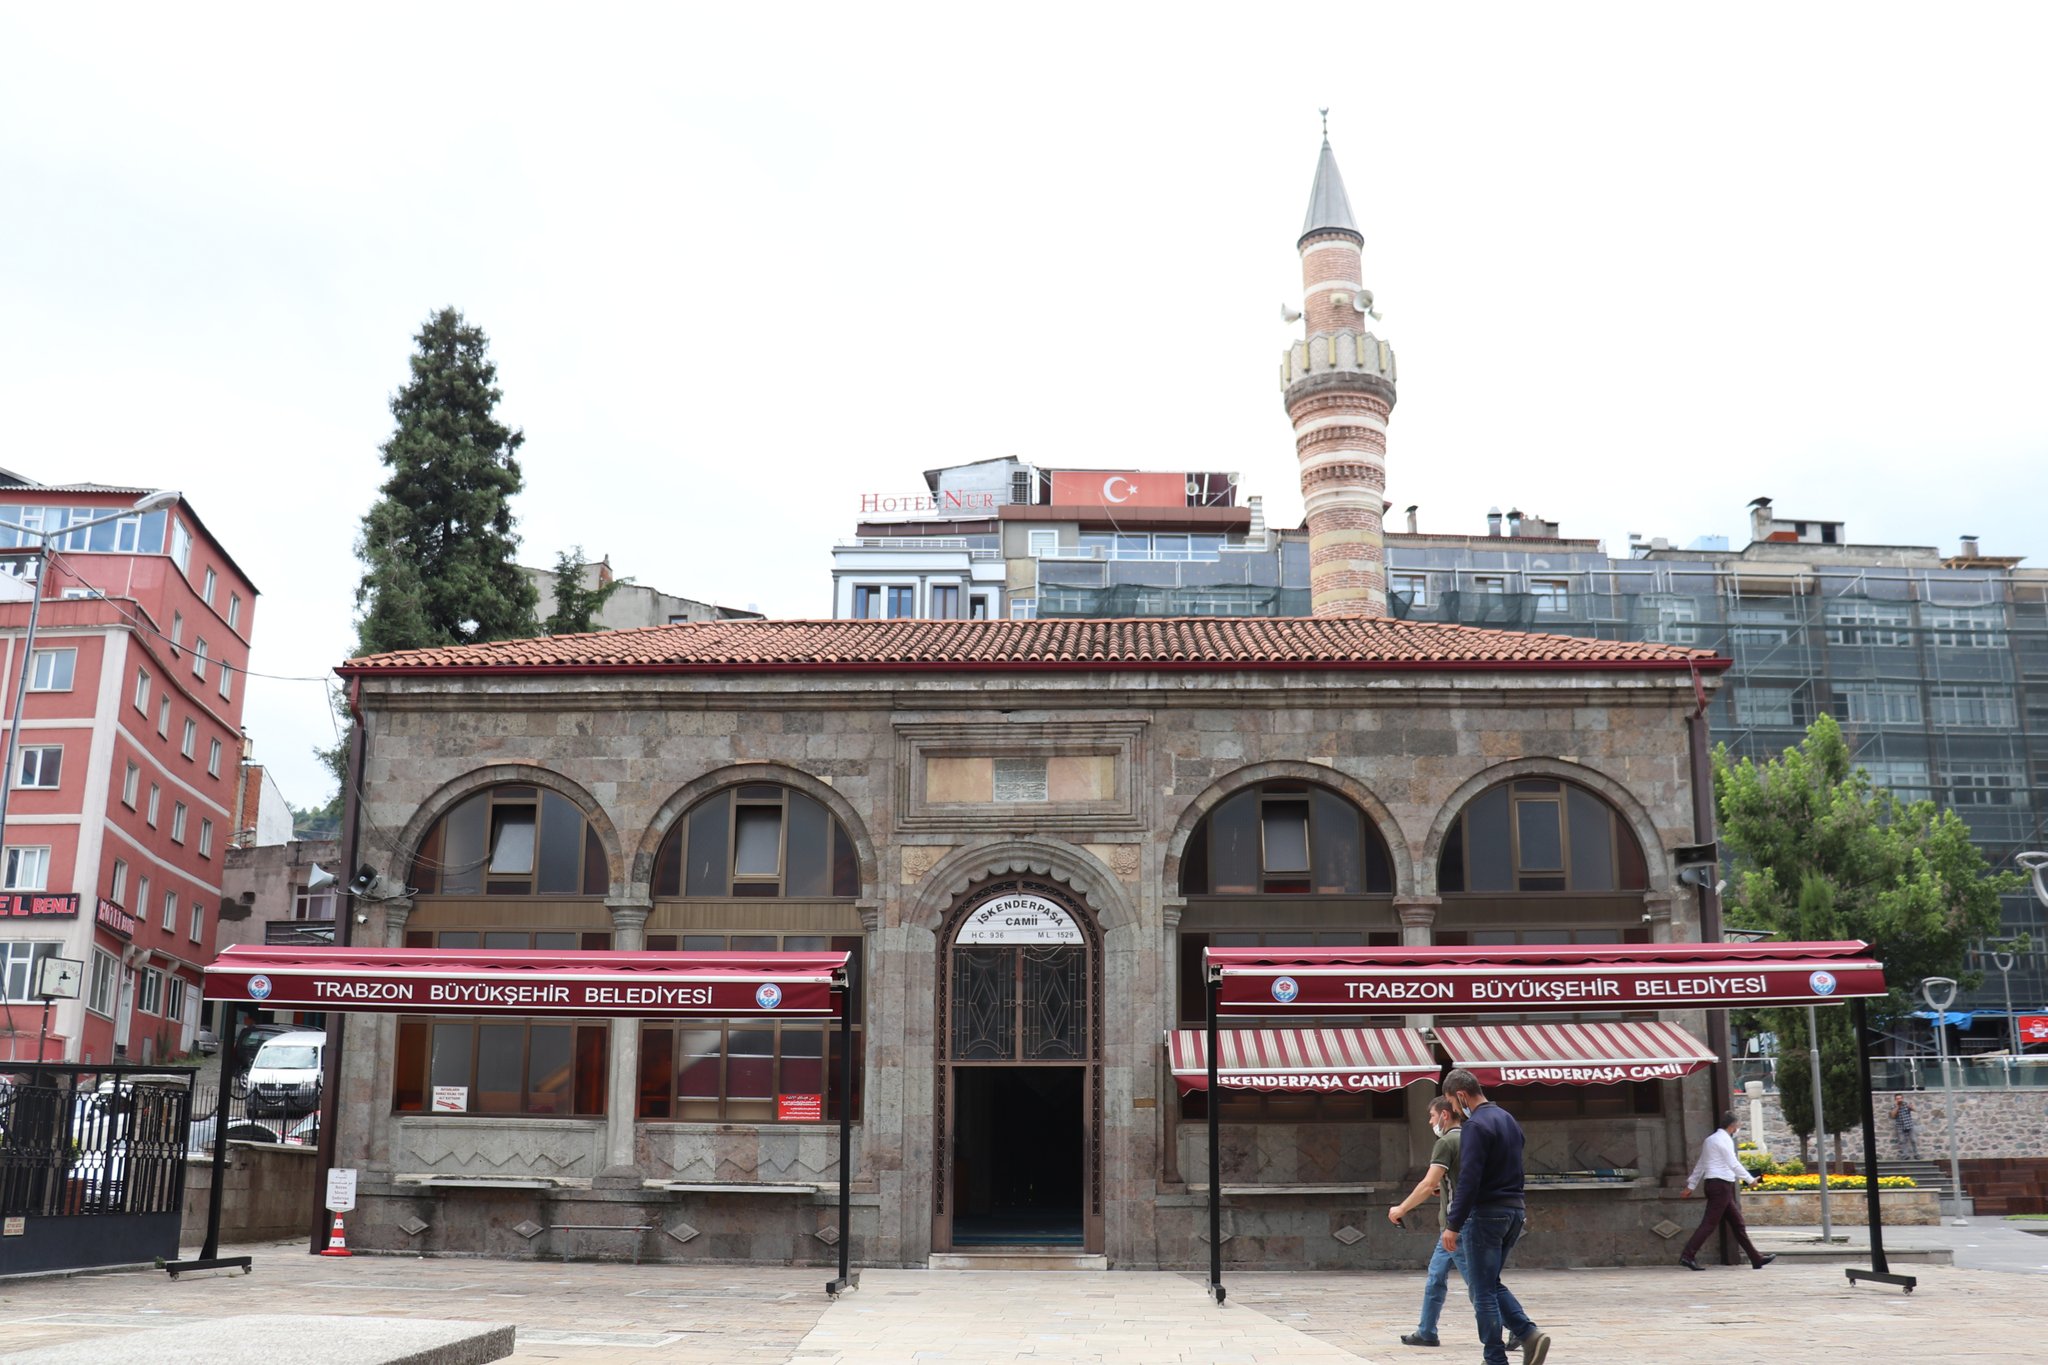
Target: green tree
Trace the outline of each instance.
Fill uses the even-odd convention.
[[[509,499],[523,487],[517,452],[525,437],[499,422],[494,411],[502,395],[484,331],[468,324],[454,308],[444,308],[427,320],[415,337],[410,379],[389,402],[396,428],[380,452],[389,473],[378,500],[364,517],[356,552],[365,568],[357,590],[358,654],[515,638],[535,634],[536,590],[515,562],[518,543]]]
[[[543,624],[544,631],[550,636],[585,633],[598,629],[593,620],[613,594],[629,580],[620,578],[606,578],[594,587],[584,587],[584,577],[588,562],[583,556],[583,548],[579,545],[558,555],[554,568],[554,610]]]
[[[1777,1082],[1781,1107],[1787,1124],[1800,1139],[1802,1159],[1809,1159],[1807,1144],[1817,1128],[1813,1104],[1807,1011],[1804,1007],[1759,1010],[1760,1021],[1778,1040]],[[1841,1131],[1860,1125],[1860,1070],[1855,1050],[1853,1022],[1848,1010],[1832,1007],[1813,1011],[1819,1028],[1823,1111],[1836,1141],[1835,1157],[1839,1160]],[[1837,915],[1833,888],[1824,877],[1811,872],[1803,879],[1790,921],[1783,930],[1787,936],[1804,941],[1832,941],[1852,937]]]
[[[1995,933],[1999,924],[1999,896],[2022,883],[2016,874],[1993,874],[1960,818],[1929,801],[1903,802],[1855,765],[1837,722],[1824,715],[1810,727],[1802,742],[1763,764],[1731,758],[1724,744],[1714,752],[1715,784],[1722,839],[1728,849],[1733,887],[1726,904],[1729,925],[1790,939],[1867,941],[1885,968],[1892,996],[1878,1005],[1878,1014],[1895,1016],[1913,1009],[1909,995],[1926,976],[1949,976],[1974,986],[1979,975],[1965,970],[1967,948]],[[1780,1096],[1797,1132],[1812,1133],[1808,1096],[1804,1010],[1764,1011],[1780,1042]],[[1821,1032],[1824,1103],[1831,1115],[1847,1115],[1853,1088],[1839,1098],[1830,1078],[1857,1067],[1852,1029],[1825,1017],[1843,1011],[1824,1008]]]

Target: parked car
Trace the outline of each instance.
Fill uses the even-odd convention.
[[[247,1106],[252,1117],[261,1114],[301,1115],[317,1107],[323,1078],[325,1032],[317,1030],[296,1030],[276,1035],[262,1042],[248,1071]]]
[[[223,1065],[230,1068],[232,1077],[231,1092],[237,1099],[246,1095],[248,1073],[260,1048],[271,1038],[295,1031],[295,1025],[264,1022],[249,1025],[238,1035],[231,1055],[224,1059]]]
[[[194,1047],[199,1054],[210,1056],[218,1052],[220,1044],[218,1036],[212,1029],[201,1026],[195,1036]]]
[[[243,1141],[275,1144],[281,1141],[281,1135],[274,1125],[254,1120],[231,1119],[227,1132],[229,1141]],[[190,1154],[204,1156],[212,1151],[215,1129],[215,1118],[211,1116],[191,1122],[188,1138],[188,1150]]]

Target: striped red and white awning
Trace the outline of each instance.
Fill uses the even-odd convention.
[[[1351,1093],[1397,1090],[1418,1081],[1435,1080],[1441,1069],[1419,1031],[1403,1028],[1305,1028],[1297,1029],[1231,1029],[1218,1032],[1218,1086],[1227,1090]],[[1183,1095],[1208,1089],[1206,1031],[1178,1030],[1165,1034],[1174,1079]]]
[[[1589,1085],[1683,1077],[1713,1062],[1713,1054],[1706,1046],[1674,1024],[1651,1022],[1440,1027],[1435,1032],[1455,1066],[1473,1072],[1482,1085]]]

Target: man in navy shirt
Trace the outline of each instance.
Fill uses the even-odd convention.
[[[1551,1343],[1499,1279],[1507,1257],[1524,1229],[1524,1136],[1517,1121],[1485,1097],[1478,1079],[1469,1070],[1450,1071],[1441,1088],[1465,1118],[1458,1178],[1440,1239],[1446,1251],[1456,1252],[1463,1237],[1469,1290],[1487,1365],[1505,1365],[1510,1346],[1522,1348],[1524,1365],[1543,1365]],[[1505,1345],[1500,1337],[1504,1326],[1511,1335]]]

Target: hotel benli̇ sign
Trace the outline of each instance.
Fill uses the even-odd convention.
[[[961,945],[1017,945],[1082,944],[1084,940],[1079,927],[1063,908],[1046,898],[1024,894],[1000,896],[975,909],[962,924],[954,942]]]

